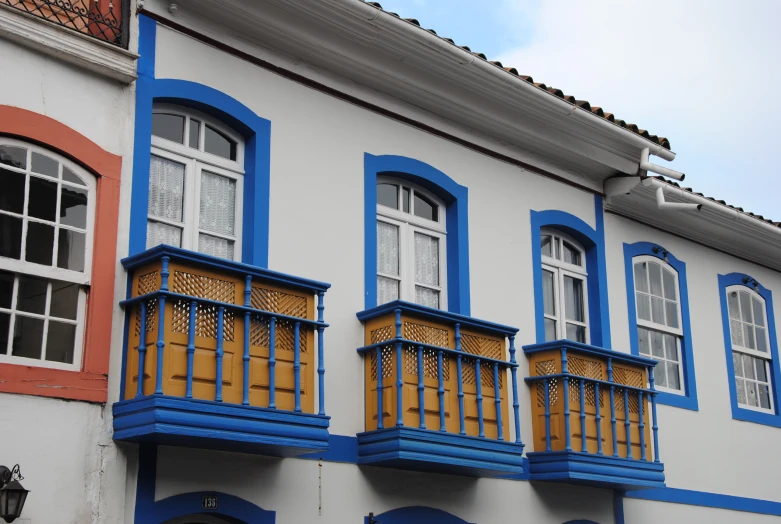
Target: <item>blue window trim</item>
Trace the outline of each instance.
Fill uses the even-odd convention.
[[[146,239],[149,173],[152,129],[152,110],[154,102],[167,102],[195,109],[215,117],[245,137],[245,171],[242,252],[242,262],[264,268],[268,266],[269,196],[270,174],[270,144],[271,122],[257,115],[242,103],[226,94],[202,84],[176,79],[159,79],[155,77],[156,22],[145,15],[139,15],[139,78],[136,85],[136,107],[131,207],[129,256],[146,250]]]
[[[536,339],[537,343],[545,343],[544,309],[542,279],[541,229],[546,228],[553,228],[568,234],[583,245],[586,251],[586,268],[588,275],[589,326],[592,345],[611,349],[610,324],[607,285],[603,205],[602,197],[595,194],[595,217],[596,229],[591,227],[581,219],[571,214],[559,210],[531,211],[533,278],[534,282]]]
[[[667,265],[671,266],[678,274],[681,314],[683,335],[682,340],[682,362],[684,378],[684,395],[679,395],[667,392],[658,392],[657,401],[662,404],[690,410],[698,411],[698,402],[689,309],[688,290],[686,264],[667,251],[656,249],[660,252],[655,254],[654,249],[661,247],[657,244],[646,242],[639,242],[631,244],[624,243],[624,253],[630,347],[632,354],[639,355],[639,346],[636,311],[635,288],[633,268],[633,259],[638,256],[652,256],[664,262],[663,252],[667,252]]]
[[[447,512],[439,509],[421,506],[411,506],[391,510],[379,515],[374,516],[375,521],[384,524],[470,524],[470,523]],[[364,517],[364,524],[369,524],[369,516]]]
[[[727,364],[729,386],[733,419],[781,428],[781,417],[779,411],[781,404],[781,388],[778,383],[781,378],[781,369],[779,361],[772,293],[760,284],[754,289],[765,301],[767,320],[767,326],[770,342],[772,391],[775,414],[757,412],[738,406],[737,392],[734,377],[734,368],[732,358],[732,347],[729,323],[729,315],[726,288],[736,285],[744,286],[748,289],[752,289],[747,283],[757,281],[748,275],[741,273],[731,273],[726,275],[718,275],[718,282],[721,305],[722,321]]]
[[[376,192],[377,176],[388,175],[415,183],[430,191],[442,199],[446,203],[447,254],[447,287],[448,311],[470,316],[469,250],[468,235],[468,190],[434,167],[418,160],[402,156],[384,155],[376,156],[365,152],[364,161],[365,245],[365,310],[377,306],[376,217],[377,213]]]

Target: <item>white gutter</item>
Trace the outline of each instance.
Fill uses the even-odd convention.
[[[652,178],[647,178],[641,183],[645,186],[657,190],[657,203],[660,191],[669,195],[671,194],[689,203],[676,205],[692,205],[699,206],[700,209],[704,208],[721,215],[743,223],[749,226],[757,227],[775,235],[781,235],[781,228],[780,228],[756,218],[752,217],[745,213],[684,190],[662,181]],[[666,202],[666,206],[673,206],[677,204]],[[660,206],[660,210],[665,208]]]
[[[639,176],[646,176],[647,170],[679,181],[683,181],[685,177],[685,174],[665,167],[650,163],[649,160],[649,148],[644,148],[641,153],[641,157],[639,165],[641,171]]]
[[[377,27],[401,33],[404,38],[417,43],[444,55],[466,67],[473,66],[509,89],[518,91],[543,105],[547,105],[561,114],[571,117],[589,126],[620,137],[641,149],[648,149],[649,153],[668,161],[675,160],[675,153],[633,132],[581,108],[513,75],[502,69],[448,42],[424,29],[389,14],[360,0],[324,0],[342,9],[347,8]]]

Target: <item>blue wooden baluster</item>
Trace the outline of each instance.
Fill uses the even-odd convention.
[[[301,375],[300,371],[301,367],[300,362],[300,322],[296,321],[294,325],[294,366],[293,364],[294,374],[295,402],[294,409],[295,412],[302,412],[301,403]]]
[[[597,381],[595,384],[595,416],[597,431],[597,451],[598,455],[603,455],[602,440],[602,433],[601,422],[602,418],[600,408],[601,398],[600,385]]]
[[[640,442],[640,446],[641,460],[646,460],[645,449],[646,447],[644,431],[645,425],[643,417],[643,392],[639,390],[638,394],[639,404],[639,422]]]
[[[243,353],[242,362],[243,360],[243,392],[242,405],[249,405],[249,392],[250,370],[250,343],[251,313],[246,311],[244,317],[244,330]],[[244,306],[248,308],[251,307],[251,283],[252,279],[251,275],[247,275],[245,279],[244,302]]]
[[[325,371],[324,362],[324,325],[319,325],[317,330],[318,332],[318,366],[319,388],[319,406],[318,415],[325,415],[325,398],[324,375]],[[324,292],[318,292],[318,304],[317,308],[318,312],[318,322],[323,323],[324,321]]]
[[[483,405],[483,400],[481,378],[481,362],[479,358],[475,359],[476,391],[476,397],[478,416],[479,437],[485,437],[484,430]]]
[[[145,368],[146,346],[146,302],[140,302],[140,328],[138,352],[138,377],[136,398],[144,396],[143,392]]]
[[[611,383],[610,388],[610,403],[611,415],[612,437],[612,441],[613,457],[619,457],[618,451],[617,440],[616,414],[615,411],[615,390],[612,365],[612,359],[609,358],[607,363],[608,381]]]
[[[550,386],[549,379],[544,379],[545,416],[546,436],[546,451],[551,451],[551,424],[550,401],[550,395],[549,388]]]
[[[580,405],[581,438],[581,451],[587,454],[588,450],[587,446],[586,425],[585,398],[585,383],[584,379],[580,379],[579,383]]]
[[[440,418],[440,432],[446,432],[445,419],[445,404],[444,397],[445,391],[443,377],[443,351],[439,349],[437,357],[438,381],[439,416]]]
[[[656,403],[655,383],[654,374],[654,367],[648,367],[650,387],[651,393],[650,393],[652,409],[652,428],[654,452],[654,462],[659,463],[660,461],[659,453],[658,434],[657,412]]]
[[[520,425],[519,404],[517,380],[516,351],[514,344],[515,336],[511,335],[509,339],[510,348],[509,346],[511,369],[513,403],[513,407],[515,427],[515,443],[522,444]]]
[[[455,341],[456,351],[458,351],[457,358],[457,375],[458,391],[457,395],[459,400],[460,434],[462,435],[466,435],[465,424],[465,410],[464,403],[463,380],[462,367],[461,344],[460,323],[455,323]]]
[[[571,442],[570,417],[570,409],[568,367],[567,353],[566,348],[561,348],[561,362],[563,378],[563,394],[564,410],[565,432],[565,451],[572,451]]]
[[[376,347],[377,371],[377,384],[376,388],[377,394],[377,429],[384,429],[384,417],[383,394],[384,385],[383,384],[383,372],[382,347]]]
[[[630,418],[629,405],[628,388],[624,388],[624,393],[625,427],[627,450],[626,454],[627,458],[632,458],[631,439]]]
[[[396,408],[397,416],[396,425],[400,427],[404,425],[403,420],[403,393],[402,389],[403,385],[402,375],[403,371],[402,356],[402,332],[401,309],[396,309],[395,312],[396,318],[395,322],[396,336],[396,342],[395,346],[396,350],[396,398],[397,404]]]
[[[496,412],[497,434],[497,440],[504,440],[503,437],[502,410],[501,412],[501,397],[499,379],[499,370],[498,363],[494,363],[494,385],[495,402]]]
[[[156,388],[154,393],[158,395],[163,395],[163,371],[164,359],[165,337],[165,311],[166,299],[165,295],[161,295],[158,300],[158,330],[157,351]],[[160,260],[162,261],[161,272],[161,291],[168,291],[169,264],[170,258],[165,256]]]
[[[420,345],[417,349],[417,358],[418,380],[418,391],[419,413],[419,425],[420,429],[426,429],[425,418],[425,389],[424,380],[423,357],[423,347]]]
[[[222,401],[223,374],[223,358],[224,352],[223,348],[224,328],[224,306],[218,307],[217,332],[216,365],[215,394],[215,401],[220,402]]]
[[[197,305],[197,301],[191,301],[189,311],[188,341],[187,350],[187,363],[186,386],[186,393],[185,397],[189,399],[192,398],[193,375],[195,346],[195,331],[196,325]]]
[[[268,407],[271,409],[276,409],[275,397],[276,369],[276,350],[275,346],[276,340],[276,316],[271,316],[269,320],[269,356],[268,360],[269,372],[269,402]]]

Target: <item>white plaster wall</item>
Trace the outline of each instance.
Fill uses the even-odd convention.
[[[532,524],[559,524],[575,519],[590,519],[603,524],[613,524],[612,491],[516,481],[468,478],[459,476],[427,474],[323,461],[322,468],[315,460],[279,459],[234,453],[161,447],[158,454],[157,500],[188,492],[216,490],[233,494],[268,510],[276,511],[276,524],[322,523],[327,524],[358,524],[371,511],[376,515],[394,508],[421,505],[439,508],[468,521],[483,524],[527,523]],[[561,504],[562,497],[566,498],[567,504]]]
[[[712,508],[624,498],[624,512],[625,522],[629,524],[690,523],[729,524],[777,524],[781,518],[774,516]]]

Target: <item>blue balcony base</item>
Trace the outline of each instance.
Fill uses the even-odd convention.
[[[644,488],[665,488],[664,465],[660,463],[577,452],[556,451],[554,452],[534,452],[528,453],[530,480],[563,482],[610,489],[625,490]]]
[[[523,473],[522,444],[407,427],[394,427],[358,434],[358,464],[391,467],[391,468],[482,477],[505,476]]]
[[[324,416],[209,401],[155,395],[117,402],[113,405],[114,425],[114,439],[119,441],[140,442],[245,452],[285,457],[327,450],[329,417]]]

